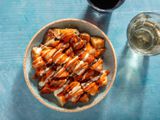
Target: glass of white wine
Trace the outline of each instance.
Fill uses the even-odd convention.
[[[148,56],[151,55],[155,55],[160,53],[160,14],[151,12],[143,12],[137,15],[133,18],[128,26],[127,33],[127,35],[130,47],[137,52],[141,53]]]

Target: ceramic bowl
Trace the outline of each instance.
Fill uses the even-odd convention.
[[[78,19],[63,19],[61,20],[55,21],[48,24],[41,28],[33,37],[29,43],[26,49],[24,57],[23,67],[25,80],[27,85],[29,89],[36,99],[46,106],[54,110],[60,111],[63,112],[77,112],[85,110],[92,107],[98,103],[106,96],[114,82],[116,74],[117,68],[117,61],[115,52],[110,40],[109,39],[105,33],[96,26],[86,21]],[[76,28],[81,32],[86,32],[93,36],[99,36],[105,39],[105,44],[106,50],[103,57],[104,61],[104,68],[110,70],[110,75],[109,73],[108,79],[109,81],[107,86],[99,90],[101,91],[96,95],[97,96],[91,97],[90,102],[89,102],[85,104],[80,103],[76,105],[70,104],[63,107],[59,106],[59,105],[56,100],[53,96],[41,96],[37,88],[37,83],[36,81],[32,79],[33,72],[32,65],[31,51],[34,46],[37,46],[42,42],[43,38],[44,35],[49,28],[54,28],[52,27],[61,28],[68,28],[66,27]]]

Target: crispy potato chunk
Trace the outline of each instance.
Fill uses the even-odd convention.
[[[44,37],[43,44],[44,42],[44,44],[52,39],[55,39],[55,35],[53,29],[49,29],[46,33]]]
[[[67,101],[66,102],[65,96],[57,96],[54,92],[54,94],[56,98],[62,107],[63,105],[64,107],[64,105]],[[57,91],[58,91],[58,90],[57,89]]]
[[[103,69],[103,60],[102,59],[98,59],[98,61],[91,66],[91,69],[99,72]]]
[[[45,45],[51,47],[56,47],[59,43],[61,41],[56,41],[53,39],[48,41],[43,45]]]
[[[44,60],[48,63],[52,63],[52,57],[53,55],[56,51],[56,49],[45,48],[47,49],[43,49],[41,55]]]
[[[82,48],[85,44],[86,43],[82,40],[80,40],[75,44],[73,46],[74,50],[78,50]]]
[[[107,73],[105,72],[104,72],[96,83],[100,86],[104,86],[107,85],[108,81],[107,77]]]
[[[92,47],[90,43],[87,43],[85,50],[87,52],[92,55],[95,55],[96,51],[95,48]]]
[[[70,100],[72,103],[77,103],[81,95],[84,93],[82,89],[77,90],[74,94],[73,92],[71,99],[70,97]]]
[[[68,37],[66,38],[65,38],[66,40],[69,36],[70,36],[74,34],[75,35],[79,35],[79,31],[76,29],[68,28],[62,29],[56,28],[52,28],[48,30],[44,38],[43,43],[45,43],[51,40],[56,39],[61,39],[62,36],[65,37],[63,36]]]
[[[91,37],[91,43],[94,48],[99,49],[104,48],[105,44],[103,39],[98,37]]]
[[[38,52],[33,49],[32,52],[32,59],[33,57],[32,67],[35,69],[37,69],[45,66],[45,63],[41,56],[39,54],[39,52]]]
[[[89,34],[87,33],[81,33],[80,36],[80,38],[87,41],[88,42],[90,42],[90,38],[91,38]]]
[[[58,96],[63,95],[64,95],[69,92],[71,91],[74,92],[71,90],[75,90],[73,88],[77,87],[78,86],[79,88],[80,84],[80,83],[76,81],[75,81],[73,82],[72,82],[68,85],[66,86],[62,92],[58,94]]]
[[[82,80],[88,79],[92,76],[93,76],[95,72],[93,70],[89,70],[87,71],[86,71],[82,78]]]
[[[72,37],[73,38],[75,35],[76,34],[67,32],[63,34],[62,33],[61,40],[62,42],[66,43],[70,41]]]
[[[66,82],[68,80],[64,79],[59,79],[61,80],[52,80],[50,84],[50,86],[57,88],[59,88],[63,86]]]
[[[100,57],[105,51],[105,49],[97,49],[94,55],[96,58]]]
[[[67,56],[72,57],[74,57],[74,53],[72,47],[68,48],[70,49],[66,49],[68,50],[65,52]]]
[[[48,94],[52,93],[55,89],[51,88],[48,84],[45,84],[45,85],[40,91],[41,94]]]
[[[81,102],[85,103],[89,101],[89,98],[87,94],[83,94],[79,100]]]
[[[76,35],[79,35],[79,31],[77,29],[69,28],[64,28],[66,29],[62,29],[60,30],[61,34],[70,33],[72,33]]]
[[[97,83],[93,82],[88,85],[84,87],[83,86],[83,90],[92,96],[93,96],[97,93],[99,92],[99,87],[95,84]]]

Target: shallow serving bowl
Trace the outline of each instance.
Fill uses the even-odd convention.
[[[84,110],[92,107],[101,101],[107,94],[113,84],[113,83],[115,79],[117,68],[117,61],[114,49],[110,41],[103,31],[99,29],[99,28],[92,24],[83,20],[77,19],[62,19],[64,20],[60,20],[53,22],[52,22],[46,25],[37,32],[33,37],[27,47],[26,50],[24,58],[23,67],[25,80],[27,85],[31,92],[34,96],[36,98],[43,104],[51,109],[63,112],[76,112]],[[68,105],[64,107],[60,107],[55,99],[56,98],[54,98],[50,96],[41,96],[37,88],[37,84],[35,80],[32,79],[33,72],[32,65],[31,51],[34,46],[37,46],[42,42],[43,38],[44,35],[49,28],[54,28],[52,27],[61,28],[65,28],[67,27],[76,28],[81,32],[86,32],[93,36],[99,36],[105,39],[105,44],[106,50],[103,56],[104,64],[104,68],[110,70],[110,75],[109,73],[108,79],[109,81],[107,86],[99,90],[101,91],[95,96],[91,98],[89,103],[83,104],[82,103],[77,105]]]

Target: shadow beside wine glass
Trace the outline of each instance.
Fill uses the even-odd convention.
[[[111,12],[103,13],[97,11],[93,9],[89,6],[88,6],[84,15],[83,19],[90,22],[94,24],[100,28],[105,32],[107,33],[108,31],[110,20],[112,13]]]
[[[127,119],[131,120],[134,119],[139,120],[141,117],[143,103],[145,90],[145,86],[147,81],[147,76],[149,64],[149,57],[141,55],[136,53],[127,45],[128,43],[125,46],[125,47],[122,52],[121,56],[119,60],[119,64],[118,68],[117,79],[114,84],[111,94],[111,98],[116,105],[115,107],[120,109],[121,111],[117,114],[120,116],[115,115],[116,119],[118,117],[122,119]]]

